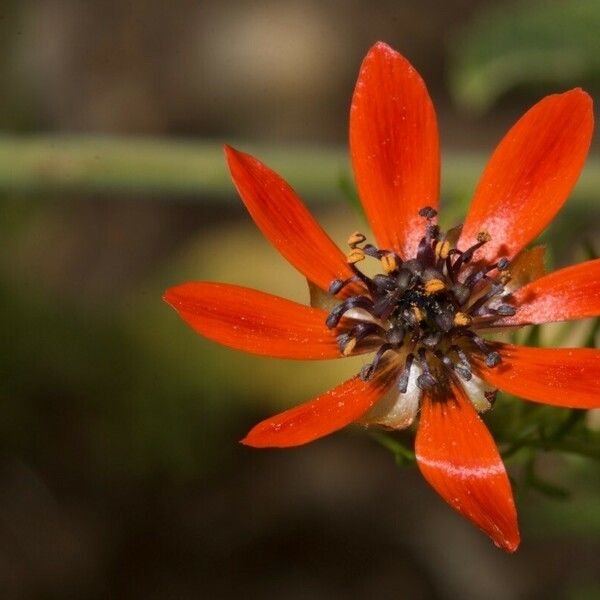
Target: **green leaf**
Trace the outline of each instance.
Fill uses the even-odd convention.
[[[450,69],[450,90],[459,106],[485,113],[504,94],[515,87],[530,84],[548,84],[549,88],[554,87],[564,88],[590,82],[600,75],[600,55],[598,37],[600,29],[600,2],[596,0],[556,0],[551,2],[519,3],[507,7],[506,3],[489,4],[470,25],[461,31],[453,40],[455,50]]]

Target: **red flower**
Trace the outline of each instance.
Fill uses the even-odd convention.
[[[439,143],[435,112],[423,80],[406,59],[382,42],[375,45],[363,61],[352,101],[350,120],[351,158],[359,194],[379,247],[364,243],[366,237],[357,232],[349,238],[350,252],[346,257],[319,226],[287,183],[255,158],[231,148],[225,149],[233,180],[255,223],[288,261],[321,290],[323,308],[309,307],[253,290],[220,283],[187,283],[166,291],[165,299],[196,332],[228,346],[256,354],[297,359],[324,359],[375,351],[374,357],[357,376],[313,400],[257,424],[242,442],[254,447],[287,447],[307,443],[357,421],[397,429],[409,426],[420,411],[416,443],[417,464],[425,478],[450,505],[488,534],[497,545],[512,553],[520,543],[517,519],[509,480],[494,441],[478,414],[491,406],[497,388],[536,402],[583,409],[600,406],[600,350],[591,349],[548,349],[523,347],[484,340],[479,331],[600,315],[600,259],[586,262],[543,276],[543,248],[524,249],[555,216],[575,184],[588,151],[593,128],[592,99],[580,88],[543,98],[518,121],[497,147],[480,181],[463,227],[442,233],[436,223],[439,189]],[[366,257],[380,261],[381,273],[370,279],[356,267]]]

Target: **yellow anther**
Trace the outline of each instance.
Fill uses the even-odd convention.
[[[446,240],[442,241],[437,241],[435,248],[435,254],[436,258],[440,259],[446,259],[449,253],[450,249],[450,242]]]
[[[355,231],[355,232],[351,234],[347,241],[347,243],[350,247],[354,249],[356,245],[361,243],[365,241],[367,237],[358,231]]]
[[[351,339],[347,342],[342,351],[343,356],[349,356],[352,352],[356,346],[357,342],[356,338],[349,338]]]
[[[492,239],[490,234],[486,231],[482,231],[477,234],[477,241],[480,242],[488,242]]]
[[[453,321],[455,326],[462,327],[468,326],[472,323],[472,318],[468,315],[462,312],[457,312],[454,317],[454,321]]]
[[[354,248],[348,255],[347,253],[346,259],[349,264],[354,264],[365,259],[365,254],[363,250],[359,248]]]
[[[381,261],[382,267],[385,273],[391,273],[397,269],[397,261],[395,255],[391,254],[387,254],[382,256],[380,260]]]
[[[511,280],[512,276],[510,270],[506,270],[500,271],[499,278],[499,282],[503,285],[505,285]]]
[[[414,305],[412,306],[413,312],[417,321],[423,321],[425,318],[425,314],[418,306]]]
[[[439,279],[435,278],[431,279],[424,284],[424,289],[426,294],[433,294],[438,292],[444,290],[446,286],[444,282]]]

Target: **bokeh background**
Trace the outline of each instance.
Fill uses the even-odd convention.
[[[600,103],[600,2],[594,0],[495,2],[480,0],[257,0],[86,0],[5,0],[0,3],[0,433],[0,598],[346,598],[475,599],[600,598],[600,471],[597,415],[583,415],[574,431],[586,452],[538,452],[531,460],[511,462],[524,541],[516,556],[506,556],[435,496],[413,467],[402,467],[369,433],[352,428],[306,447],[285,451],[255,451],[236,443],[256,421],[319,393],[357,370],[355,364],[292,363],[241,355],[200,339],[160,300],[163,289],[186,280],[211,279],[243,284],[305,302],[306,284],[262,238],[237,199],[223,163],[221,144],[226,141],[260,156],[294,184],[338,243],[363,223],[346,198],[351,181],[346,154],[348,106],[360,60],[378,38],[401,50],[423,74],[438,109],[444,156],[444,208],[448,224],[460,221],[483,163],[510,124],[542,95],[576,86],[586,87]],[[549,264],[560,267],[598,253],[600,169],[598,136],[576,191],[547,234]],[[543,333],[540,343],[596,343],[594,322]],[[489,421],[520,423],[508,399],[500,399]],[[564,417],[541,411],[540,420]]]

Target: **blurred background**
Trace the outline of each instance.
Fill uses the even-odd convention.
[[[313,0],[132,0],[4,0],[0,2],[0,327],[0,598],[225,598],[600,599],[600,426],[594,414],[578,416],[500,399],[487,421],[510,456],[524,542],[516,556],[506,556],[441,501],[411,466],[399,467],[391,454],[366,432],[352,428],[306,447],[285,451],[256,451],[236,443],[256,421],[318,394],[356,371],[356,364],[284,362],[243,355],[200,339],[160,300],[163,289],[183,281],[209,279],[246,285],[301,301],[308,299],[305,283],[262,238],[237,199],[225,168],[221,147],[224,141],[256,154],[289,179],[338,243],[363,223],[345,197],[352,185],[346,154],[348,107],[360,61],[374,41],[383,39],[406,55],[424,76],[438,111],[444,156],[443,195],[446,224],[460,222],[483,164],[506,129],[542,95],[581,85],[600,102],[600,2],[593,0],[497,2],[478,0]],[[600,168],[598,136],[576,192],[547,233],[549,265],[562,266],[598,253]],[[530,424],[536,436],[567,422],[563,452],[528,452],[509,445]],[[531,341],[596,345],[597,322],[528,333]]]

